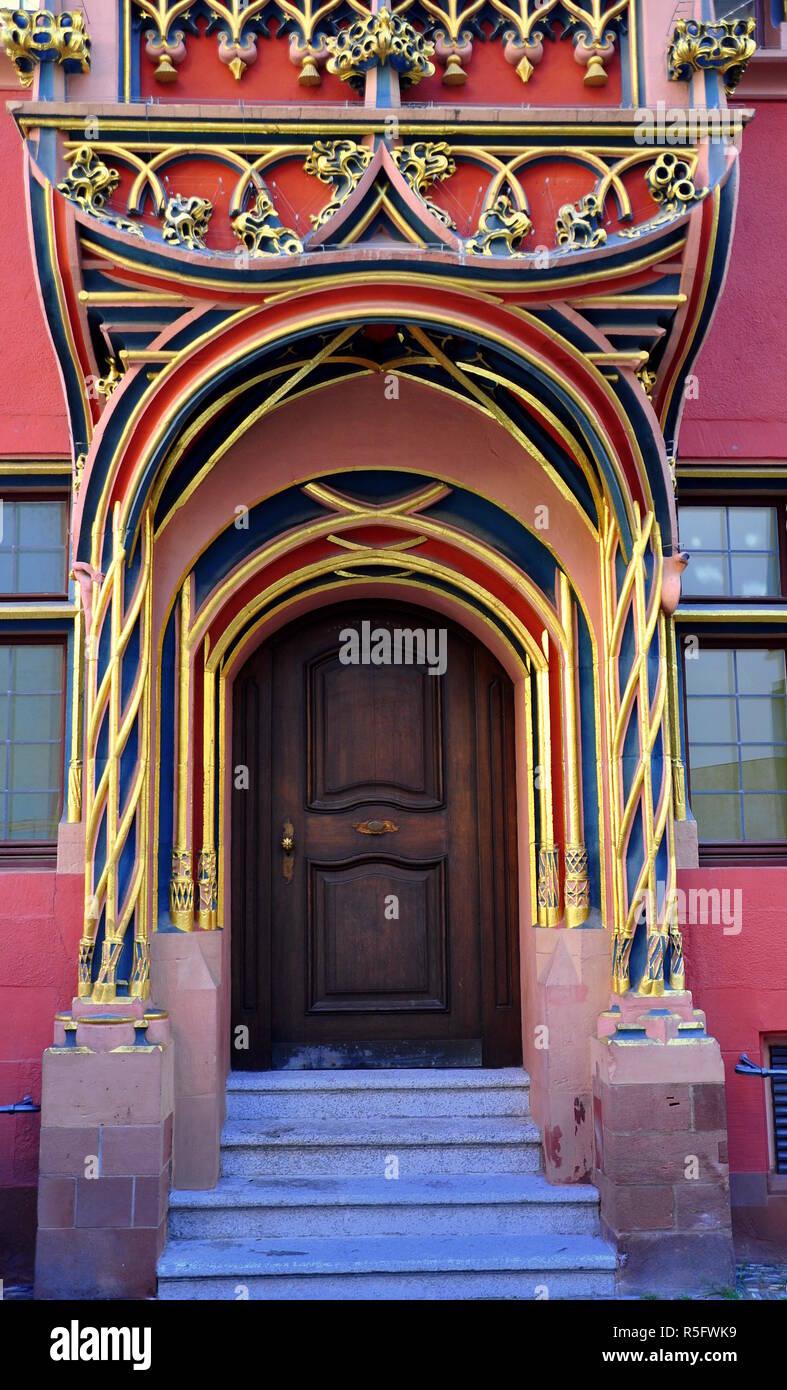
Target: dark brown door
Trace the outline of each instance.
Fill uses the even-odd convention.
[[[247,1025],[249,1047],[232,1049],[235,1067],[298,1066],[506,1065],[521,1060],[517,926],[513,689],[501,667],[483,647],[437,614],[388,603],[378,606],[346,605],[314,614],[277,635],[253,656],[235,683],[233,718],[233,803],[232,900],[234,1025]],[[349,631],[358,633],[357,664],[347,664]],[[418,631],[434,633],[420,664]],[[445,633],[443,674],[429,674],[440,662],[440,629]]]

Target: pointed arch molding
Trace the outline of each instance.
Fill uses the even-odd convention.
[[[126,374],[95,430],[75,511],[75,542],[79,559],[99,568],[108,550],[114,504],[119,501],[124,526],[134,533],[162,470],[204,426],[229,409],[237,415],[239,399],[256,376],[282,377],[281,358],[311,340],[302,369],[286,387],[272,385],[264,412],[275,407],[278,397],[303,384],[350,340],[353,326],[403,324],[426,355],[451,378],[451,385],[517,433],[525,451],[549,472],[553,466],[546,451],[527,446],[531,421],[551,439],[551,452],[560,456],[566,487],[577,494],[576,509],[597,530],[599,502],[605,500],[616,519],[627,554],[632,546],[634,507],[656,511],[666,548],[671,550],[675,513],[666,455],[656,421],[638,382],[628,414],[604,372],[566,337],[529,312],[510,309],[455,290],[415,289],[405,284],[391,283],[379,288],[359,285],[310,293],[232,314],[218,327],[193,315],[196,336],[187,349],[174,346],[184,331],[180,322],[159,336],[161,360],[153,371],[147,363]],[[457,341],[460,362],[440,347],[440,337]],[[462,369],[462,349],[483,359]],[[583,505],[578,495],[589,489],[592,501]],[[484,366],[484,354],[493,357],[493,366]],[[574,473],[580,486],[568,487]]]
[[[181,929],[219,926],[224,919],[223,765],[229,668],[236,648],[273,610],[312,589],[388,580],[447,595],[503,635],[521,669],[527,712],[520,742],[530,794],[532,921],[542,926],[606,923],[614,928],[614,986],[656,992],[681,978],[679,938],[669,935],[668,896],[671,889],[671,774],[665,744],[661,513],[669,535],[674,514],[665,468],[652,479],[639,437],[602,372],[565,338],[533,316],[473,302],[455,292],[416,304],[405,287],[391,286],[385,296],[368,290],[346,295],[338,307],[323,294],[236,315],[146,378],[137,397],[132,376],[121,384],[95,433],[78,498],[74,532],[87,629],[86,914],[80,953],[81,991],[107,1001],[124,977],[144,996],[150,925],[164,913]],[[444,430],[459,411],[461,428],[497,453],[504,438],[515,468],[510,509],[424,469],[437,442],[427,440],[414,506],[353,501],[353,490],[331,478],[301,478],[284,491],[262,464],[270,439],[305,426],[318,442],[325,403],[371,389],[382,399],[386,381],[402,392],[394,439],[419,400]],[[193,537],[176,575],[165,565],[168,548],[216,477],[226,486],[245,438],[259,439],[258,495],[248,494],[248,546],[230,516],[202,542]],[[658,652],[659,681],[651,690],[647,651]],[[637,906],[642,897],[654,909],[644,929]],[[411,497],[413,466],[397,483]],[[539,498],[553,519],[539,528]],[[410,451],[420,436],[402,435]],[[335,464],[336,438],[325,444]]]
[[[250,429],[268,428],[289,409],[306,411],[318,437],[324,402],[345,386],[379,377],[430,395],[441,419],[460,411],[509,441],[523,489],[535,480],[563,525],[558,544],[515,499],[479,533],[484,487],[473,487],[473,504],[433,533],[431,518],[386,517],[381,542],[372,517],[336,516],[331,533],[299,534],[314,518],[293,515],[289,528],[310,551],[302,556],[276,532],[262,537],[244,560],[250,575],[217,566],[214,588],[245,595],[248,623],[265,621],[265,603],[287,603],[289,591],[386,579],[444,592],[505,632],[531,693],[528,767],[548,763],[551,777],[533,807],[536,922],[581,925],[593,903],[613,935],[613,986],[657,994],[683,980],[682,945],[671,920],[673,780],[679,785],[680,751],[668,742],[676,720],[668,661],[676,540],[675,508],[665,439],[679,422],[682,380],[708,324],[726,263],[736,187],[735,152],[728,151],[696,207],[556,261],[547,272],[493,257],[440,269],[432,252],[411,248],[363,265],[330,248],[308,265],[252,267],[244,283],[226,280],[226,263],[156,246],[73,208],[31,162],[30,215],[42,290],[63,370],[75,437],[74,571],[80,583],[85,630],[84,812],[88,835],[79,989],[99,1000],[112,998],[124,968],[132,994],[148,991],[148,940],[162,903],[156,866],[172,822],[168,887],[170,919],[178,926],[221,924],[219,778],[207,776],[222,745],[222,688],[233,653],[205,618],[207,553],[219,556],[222,541],[212,536],[166,591],[167,619],[160,625],[161,562],[178,521]],[[99,378],[91,311],[103,299],[123,315],[148,314],[147,346],[124,348]],[[615,316],[634,302],[639,329],[664,337],[651,402],[637,373],[643,354],[615,347]],[[282,592],[269,592],[275,545],[282,544]],[[332,548],[361,526],[338,567]],[[404,535],[412,548],[393,559],[387,548]],[[167,723],[164,677],[178,695]],[[510,526],[521,531],[521,554],[511,556]],[[435,475],[457,500],[458,482]],[[411,469],[429,477],[428,456]],[[266,478],[266,497],[283,492]],[[93,378],[104,404],[84,384]]]

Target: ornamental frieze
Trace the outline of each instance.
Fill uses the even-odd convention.
[[[152,64],[156,83],[166,86],[177,82],[189,45],[204,41],[197,20],[204,20],[204,38],[216,40],[216,56],[239,82],[259,60],[264,43],[284,39],[288,45],[290,62],[299,70],[296,82],[305,87],[319,86],[324,72],[337,75],[357,88],[375,62],[390,63],[410,87],[440,67],[445,86],[460,86],[466,83],[476,43],[500,42],[505,60],[524,84],[529,82],[550,44],[568,41],[586,87],[605,86],[622,37],[635,32],[635,0],[465,0],[394,0],[374,13],[369,0],[209,0],[132,0],[135,33],[140,35],[147,61]]]
[[[66,172],[56,189],[86,214],[125,233],[180,249],[229,257],[244,252],[252,259],[308,254],[311,235],[318,233],[321,246],[331,246],[330,223],[344,209],[375,161],[380,139],[312,138],[301,130],[300,139],[199,147],[159,144],[153,153],[147,138],[122,144],[109,140],[65,145]],[[476,256],[585,252],[608,246],[612,237],[638,238],[676,221],[707,195],[708,188],[696,186],[697,151],[688,149],[558,147],[489,145],[412,137],[404,132],[398,145],[382,142],[389,155],[388,177],[414,213],[413,194],[430,217],[455,235],[445,243]],[[585,170],[586,191],[551,214],[551,188],[559,172],[573,167]],[[475,207],[463,207],[450,182],[461,168],[476,181]],[[298,174],[301,203],[281,205],[280,180]],[[232,173],[219,204],[200,190],[215,186],[218,162],[223,187],[228,168]],[[311,180],[329,186],[330,198],[315,212]],[[176,193],[171,190],[183,160],[194,187]],[[348,239],[362,239],[365,222]],[[196,174],[202,158],[205,173]]]

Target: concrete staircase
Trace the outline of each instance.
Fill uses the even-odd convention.
[[[213,1191],[173,1191],[170,1198],[169,1241],[158,1265],[160,1299],[449,1299],[613,1296],[615,1255],[598,1235],[597,1192],[590,1186],[549,1186],[541,1172],[540,1135],[529,1113],[529,1082],[523,1070],[421,1070],[233,1073],[229,1081],[219,1184]]]

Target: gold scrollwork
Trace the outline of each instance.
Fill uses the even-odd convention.
[[[303,243],[294,231],[282,225],[273,203],[266,189],[261,189],[257,195],[254,208],[235,214],[232,221],[233,230],[239,241],[249,255],[255,257],[270,255],[293,255],[303,252]]]
[[[465,242],[468,253],[488,256],[497,255],[515,256],[521,254],[520,247],[523,239],[533,231],[533,224],[526,210],[515,209],[509,196],[502,192],[480,216],[477,233]]]
[[[217,854],[215,848],[200,850],[197,879],[199,897],[198,912],[199,925],[203,929],[215,928],[217,921],[218,883],[217,872]]]
[[[115,358],[110,358],[106,374],[97,380],[95,388],[99,395],[108,400],[122,380],[124,374],[119,364]]]
[[[318,214],[313,214],[311,218],[314,228],[320,228],[335,214],[351,194],[371,162],[372,153],[368,148],[348,139],[333,140],[319,140],[315,142],[304,164],[305,172],[334,187],[333,197]]]
[[[685,966],[682,934],[676,922],[670,926],[669,937],[669,943],[671,948],[670,963],[670,988],[680,990],[685,989],[686,982],[685,975]]]
[[[81,453],[76,456],[74,463],[73,486],[74,496],[78,497],[84,473],[87,457],[87,453]]]
[[[577,925],[586,919],[589,911],[588,852],[584,845],[567,845],[565,849],[565,889],[566,925]]]
[[[330,54],[326,69],[356,87],[362,87],[367,73],[374,67],[389,65],[398,75],[402,86],[414,86],[423,78],[433,75],[435,69],[430,60],[434,52],[434,45],[399,14],[393,14],[384,6],[375,13],[364,16],[336,35],[329,36],[326,42]]]
[[[86,27],[84,15],[78,11],[65,11],[56,15],[49,9],[27,14],[24,9],[3,7],[0,11],[0,46],[14,65],[21,85],[26,88],[32,87],[37,64],[47,61],[55,61],[68,72],[89,72],[91,63],[91,40]]]
[[[538,855],[537,894],[538,913],[537,917],[539,926],[555,926],[559,920],[560,914],[559,849],[553,845],[540,845]]]
[[[604,244],[607,239],[606,230],[597,224],[603,212],[600,201],[595,193],[588,193],[576,204],[567,203],[560,207],[556,221],[557,244],[567,250],[591,249]]]
[[[664,212],[670,215],[677,215],[707,195],[707,187],[697,191],[688,162],[671,151],[662,151],[646,173],[646,180],[651,194],[655,201],[662,204]]]
[[[652,396],[657,380],[657,373],[643,366],[636,373],[637,377],[641,384],[648,399],[652,401]]]
[[[172,195],[169,199],[165,209],[162,235],[164,240],[171,245],[184,247],[191,250],[206,250],[205,238],[213,209],[210,200],[197,196]]]
[[[673,81],[689,81],[695,72],[716,71],[724,77],[725,89],[728,94],[732,93],[742,78],[749,60],[756,51],[756,21],[752,18],[711,22],[688,19],[678,19],[667,51],[669,79]]]
[[[175,847],[172,852],[172,861],[170,883],[170,909],[169,913],[171,922],[181,930],[192,930],[194,922],[194,883],[192,875],[192,859],[190,851],[181,847]]]
[[[456,165],[446,142],[419,141],[392,150],[392,158],[408,184],[418,195],[431,213],[447,226],[451,227],[455,225],[449,214],[426,196],[428,189],[436,182],[445,181],[455,173]]]
[[[139,236],[143,235],[141,228],[135,223],[106,212],[106,201],[118,188],[120,177],[116,170],[106,165],[89,143],[84,143],[66,155],[69,167],[61,182],[57,186],[57,190],[87,213],[100,220],[110,222],[120,230],[130,232]]]

